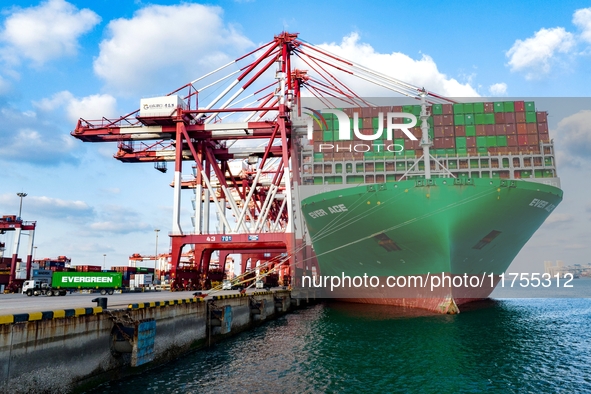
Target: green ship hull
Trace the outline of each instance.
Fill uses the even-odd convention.
[[[521,180],[434,178],[355,186],[311,196],[302,200],[302,210],[320,269],[319,277],[304,283],[304,287],[321,287],[327,296],[361,302],[419,307],[450,313],[458,312],[457,305],[476,299],[487,298],[498,282],[498,275],[504,272],[522,248],[562,199],[562,192],[559,188],[540,183]],[[364,277],[377,277],[372,286],[366,282],[360,286],[345,281],[345,277]],[[396,286],[396,277],[414,278],[416,284],[405,286]],[[329,287],[328,283],[336,284],[335,276],[343,279],[341,285]],[[459,275],[463,280],[451,281]]]

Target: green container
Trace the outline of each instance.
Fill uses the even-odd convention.
[[[464,114],[464,104],[458,103],[457,104],[453,104],[453,111],[454,115],[460,114]]]
[[[464,103],[463,106],[463,110],[464,114],[473,114],[474,112],[474,107],[473,103]]]
[[[406,105],[402,107],[404,108],[403,109],[402,111],[406,113],[413,113],[413,106],[411,105]]]
[[[397,162],[396,165],[396,169],[399,170],[405,170],[405,163],[403,162]]]
[[[444,149],[435,149],[435,155],[438,156],[444,157],[446,154],[446,150]]]
[[[384,153],[384,158],[389,159],[394,158],[395,154],[394,152],[386,151]]]
[[[385,158],[384,153],[385,152],[375,152],[374,155],[374,160],[383,160]]]
[[[456,147],[459,148],[465,148],[467,147],[466,142],[466,137],[456,137]]]
[[[323,153],[321,152],[315,152],[313,157],[314,157],[313,161],[316,162],[320,162],[324,161]]]
[[[487,136],[486,139],[487,139],[486,143],[487,147],[496,147],[497,145],[497,137],[495,136]]]
[[[371,152],[365,152],[364,154],[364,158],[366,159],[373,160],[375,157],[375,153],[370,151]]]
[[[372,117],[372,126],[374,130],[376,130],[378,129],[380,124],[379,119],[378,117],[374,117],[373,119]]]
[[[434,104],[432,105],[432,109],[431,111],[433,115],[442,115],[442,104]]]
[[[466,156],[467,154],[467,149],[465,148],[457,148],[456,151],[457,155],[460,156]]]
[[[543,178],[544,176],[544,171],[542,170],[535,170],[534,173],[534,177],[537,178]]]
[[[498,171],[493,171],[492,173],[492,177],[495,178],[500,178],[500,175]]]
[[[488,172],[483,172],[482,174],[482,178],[490,178],[490,173]]]
[[[334,178],[336,177],[331,176],[327,176],[323,178],[325,179],[324,180],[325,184],[334,184],[335,182]]]
[[[384,163],[382,162],[377,162],[375,165],[375,170],[376,172],[380,171],[384,171]]]
[[[403,151],[404,149],[404,139],[395,139],[394,141],[394,145],[392,149],[397,152],[401,150]]]
[[[485,147],[486,149],[487,143],[487,137],[485,136],[477,136],[476,139],[476,144],[478,148],[483,147]]]
[[[544,160],[544,165],[547,166],[552,166],[552,158],[548,157],[547,156]]]
[[[525,111],[528,112],[535,112],[535,103],[533,102],[525,102]]]
[[[476,136],[476,130],[474,125],[467,125],[465,128],[466,137],[467,136]]]
[[[521,171],[521,178],[528,178],[532,175],[531,171]]]
[[[361,173],[364,172],[364,164],[362,163],[356,163],[356,171],[357,173]]]
[[[502,147],[506,147],[507,145],[507,136],[505,135],[501,135],[503,136],[496,136],[497,142],[497,146]]]
[[[479,166],[479,162],[476,158],[476,160],[470,160],[470,168],[478,168]]]
[[[495,102],[494,105],[494,112],[505,112],[504,109],[504,103],[502,102]]]
[[[342,163],[337,163],[335,166],[335,172],[338,173],[342,173],[343,168]]]
[[[420,115],[421,111],[421,105],[414,105],[412,109],[412,113],[416,116],[418,117]]]
[[[378,139],[370,142],[373,144],[373,151],[377,153],[382,153],[385,151],[386,147],[384,143],[384,140],[380,139]]]
[[[448,163],[448,169],[457,169],[457,162],[452,160],[451,159]],[[457,148],[456,151],[458,150]]]
[[[346,177],[346,183],[349,184],[356,184],[363,183],[364,181],[363,176],[353,175]]]
[[[122,287],[122,273],[118,272],[52,272],[52,287],[59,288],[73,288],[94,289],[98,288],[107,289],[116,289]]]
[[[334,132],[332,130],[328,130],[323,132],[323,141],[333,141],[334,136]]]
[[[474,125],[475,118],[474,114],[469,113],[471,114],[466,114],[464,115],[465,121],[464,125]]]
[[[455,156],[456,152],[456,149],[454,148],[447,148],[446,151],[446,155],[451,156]]]
[[[323,183],[323,178],[321,177],[314,177],[314,185],[322,185]]]
[[[415,155],[415,150],[406,150],[405,152],[405,156],[408,157],[414,157]]]
[[[478,103],[473,103],[474,113],[476,114],[480,114],[484,113],[484,103],[480,102]]]
[[[396,180],[396,179],[395,175],[391,174],[387,174],[389,175],[386,175],[386,182],[395,182]]]
[[[495,124],[494,113],[485,113],[484,115],[485,119],[485,123],[483,123],[487,125],[494,124]]]
[[[478,147],[477,150],[478,153],[483,154],[487,154],[488,152],[488,151],[487,147]]]
[[[507,101],[503,103],[504,107],[504,112],[515,112],[514,103],[513,101]]]
[[[461,178],[468,178],[468,174],[466,173],[460,173],[459,176]]]
[[[457,125],[464,125],[465,123],[465,119],[463,114],[455,114],[454,117],[454,124]]]
[[[534,112],[526,112],[526,123],[536,123],[537,119],[536,118],[536,113]]]
[[[481,125],[485,124],[485,114],[483,113],[476,113],[474,117],[475,123],[477,125]]]

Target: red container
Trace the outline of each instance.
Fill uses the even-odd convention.
[[[485,125],[476,125],[475,130],[476,128],[476,135],[479,136],[486,136],[486,132]]]
[[[547,113],[545,112],[536,112],[536,118],[538,123],[546,123],[547,121]]]
[[[434,137],[437,138],[441,138],[445,137],[444,128],[443,126],[435,126],[434,129]]]
[[[392,108],[392,112],[399,112],[399,113],[403,111],[403,107],[401,106],[393,106]]]
[[[524,101],[516,101],[515,100],[514,105],[515,112],[525,112],[525,106]]]
[[[528,140],[528,145],[537,147],[539,143],[538,135],[536,134],[531,134],[527,136]]]
[[[525,112],[516,112],[515,115],[515,119],[516,123],[526,123],[526,117]]]
[[[465,126],[455,126],[454,130],[455,132],[455,136],[459,137],[464,136],[465,136]]]
[[[518,146],[517,137],[516,135],[507,135],[507,146],[512,147]]]
[[[467,149],[467,153],[471,155],[476,155],[477,152],[477,148],[475,147],[468,147]]]
[[[488,136],[492,136],[496,135],[495,132],[495,125],[484,125],[485,127],[485,135]]]
[[[544,143],[548,143],[550,142],[550,138],[548,133],[539,133],[538,138],[539,136],[539,141]]]
[[[501,112],[496,112],[495,114],[494,112],[495,123],[505,123],[505,113]]]
[[[466,147],[469,148],[476,148],[476,137],[466,137]]]
[[[407,139],[404,140],[404,147],[407,151],[408,150],[414,149],[414,145],[413,143],[414,141],[407,138]]]
[[[446,149],[450,149],[455,148],[455,138],[451,137],[448,137],[444,138],[444,148]]]
[[[537,134],[538,132],[537,128],[537,124],[535,123],[526,123],[527,134]]]
[[[435,127],[444,125],[443,124],[443,115],[433,115],[433,124]]]
[[[506,123],[515,123],[516,121],[516,114],[513,112],[506,112],[508,113],[504,113],[505,124]]]
[[[494,103],[490,102],[486,102],[485,104],[484,102],[484,113],[493,113],[494,111]]]
[[[519,146],[524,146],[528,145],[528,136],[526,135],[518,135],[517,137],[517,141]]]
[[[444,138],[434,138],[433,143],[433,147],[437,149],[443,149],[444,147]]]
[[[517,126],[517,134],[519,135],[523,135],[527,134],[527,128],[525,123],[518,123]]]
[[[496,136],[497,135],[506,135],[505,125],[503,124],[495,124],[494,126]]]
[[[517,133],[517,131],[516,124],[511,123],[505,125],[505,131],[506,135],[516,135]]]
[[[548,123],[544,123],[546,122],[542,123],[538,123],[537,125],[538,133],[540,134],[544,133],[548,133],[549,129],[548,128]]]
[[[446,114],[442,115],[442,125],[445,126],[453,126],[453,115],[444,115]]]
[[[444,137],[454,137],[454,126],[444,126],[443,129],[444,133]]]
[[[362,125],[363,129],[373,129],[373,119],[370,117],[368,117],[364,116],[362,120]],[[364,109],[365,111],[365,108]]]
[[[453,105],[451,104],[443,104],[442,107],[442,111],[443,115],[452,115],[453,113]]]

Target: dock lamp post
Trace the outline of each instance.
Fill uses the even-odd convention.
[[[21,219],[22,207],[22,202],[23,198],[27,196],[28,194],[23,192],[19,192],[18,194],[17,192],[17,196],[21,197],[20,198],[19,214],[18,216],[19,220]]]
[[[103,254],[103,269],[106,270],[106,254]]]
[[[157,266],[158,258],[158,252],[157,254],[158,248],[158,236],[160,229],[154,229],[154,230],[156,234],[156,243],[155,254],[155,258],[154,269],[155,267],[154,276],[154,282],[156,278],[156,271],[158,270]]]

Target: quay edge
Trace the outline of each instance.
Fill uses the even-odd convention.
[[[297,308],[316,302],[315,293],[294,295],[288,290],[273,290],[253,293],[209,297],[204,300],[199,298],[131,304],[125,309],[82,308],[78,310],[72,310],[2,316],[0,323],[0,393],[82,392],[105,382],[135,375],[156,367],[190,352],[212,345],[218,341],[257,326]],[[136,353],[120,353],[114,343],[115,323],[153,321],[155,332],[153,336],[153,360],[135,367],[131,366]],[[230,311],[228,317],[217,320],[214,311]]]

